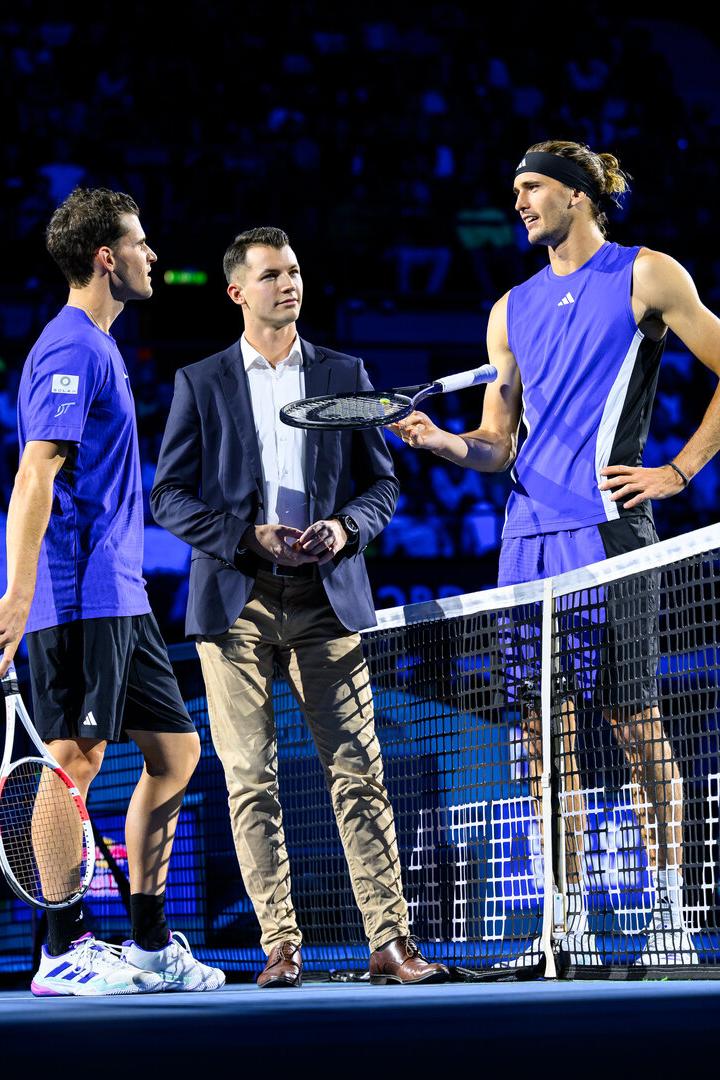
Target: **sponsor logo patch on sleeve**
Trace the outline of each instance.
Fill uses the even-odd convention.
[[[51,392],[63,394],[77,394],[79,387],[79,376],[67,374],[53,374],[52,381]]]

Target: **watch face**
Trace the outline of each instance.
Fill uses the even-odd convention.
[[[355,521],[350,516],[345,516],[340,520],[346,532],[353,535],[357,535],[359,532],[359,528]]]

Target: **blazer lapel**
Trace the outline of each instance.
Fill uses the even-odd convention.
[[[230,408],[230,412],[243,448],[245,460],[261,496],[263,495],[263,484],[261,463],[248,382],[239,341],[226,352],[220,363],[222,389]]]
[[[321,362],[325,359],[324,353],[305,340],[300,339],[303,358],[303,365],[305,380],[305,398],[320,396],[331,392],[332,365]],[[323,431],[315,429],[308,429],[306,437],[305,472],[307,488],[311,501],[314,499],[315,486],[314,482],[320,443]]]

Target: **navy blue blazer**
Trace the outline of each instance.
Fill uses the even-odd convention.
[[[247,527],[264,521],[262,468],[247,379],[239,340],[226,350],[179,370],[150,501],[156,522],[192,546],[186,634],[200,636],[222,634],[236,621],[247,601],[255,579],[234,567],[235,551]],[[386,526],[394,512],[399,486],[381,428],[361,431],[307,431],[305,469],[311,522],[347,512],[358,523],[360,535],[356,554],[346,557],[344,552],[318,569],[329,600],[340,621],[350,630],[359,630],[375,624],[374,606],[362,551]],[[306,397],[372,388],[360,359],[301,341]]]

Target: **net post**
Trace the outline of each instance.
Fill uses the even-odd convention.
[[[541,775],[544,870],[543,907],[541,939],[540,945],[546,961],[545,977],[556,978],[557,973],[553,949],[554,903],[554,866],[555,860],[554,843],[552,773],[553,757],[551,709],[552,705],[552,626],[554,613],[553,604],[553,578],[547,578],[544,583],[542,606],[541,651],[541,720],[542,742],[542,770]]]

